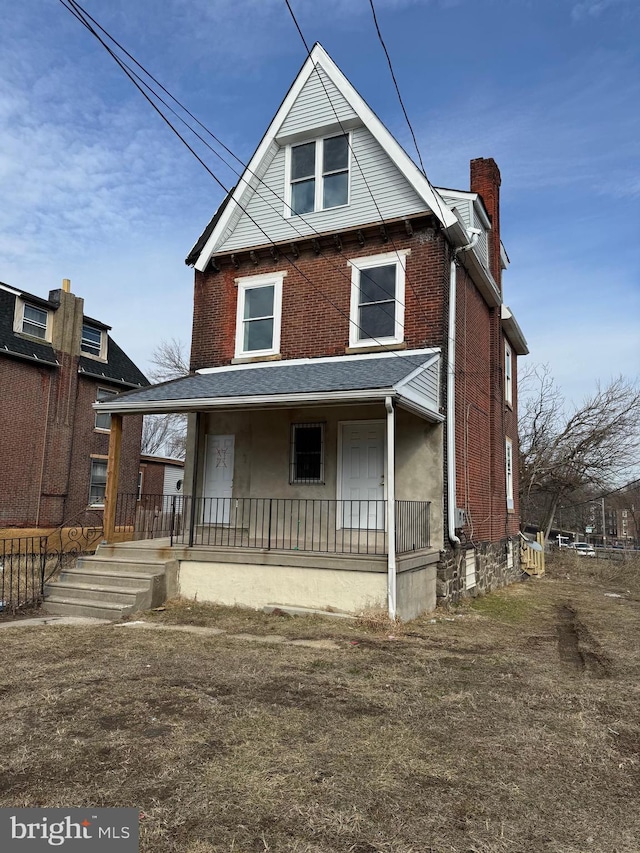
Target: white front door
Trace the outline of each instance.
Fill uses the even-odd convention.
[[[204,487],[203,494],[203,524],[225,524],[229,522],[231,500],[233,488],[234,454],[234,435],[206,435],[206,442]]]
[[[384,421],[363,422],[345,423],[341,425],[341,450],[342,464],[340,497],[342,501],[342,527],[366,529],[385,529],[384,484],[384,451],[385,425]]]

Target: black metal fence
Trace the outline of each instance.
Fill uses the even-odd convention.
[[[0,615],[15,614],[21,610],[39,605],[42,600],[43,577],[46,549],[46,537],[38,536],[21,537],[0,539]]]
[[[260,498],[195,498],[179,495],[134,495],[120,494],[118,498],[116,514],[116,534],[120,537],[133,540],[168,538],[172,544],[235,548],[271,549],[329,553],[385,555],[388,551],[388,534],[386,528],[387,501],[381,500],[347,500]],[[422,501],[396,501],[395,510],[396,534],[396,550],[400,554],[426,548],[430,546],[430,503]]]

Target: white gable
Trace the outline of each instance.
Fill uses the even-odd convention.
[[[357,118],[357,114],[320,66],[316,66],[294,102],[277,135],[278,141],[299,134],[308,134],[318,128],[341,124]]]
[[[351,180],[349,204],[340,208],[317,211],[300,216],[288,217],[284,201],[285,169],[285,148],[280,147],[271,161],[261,185],[251,192],[245,206],[246,213],[237,207],[238,215],[230,220],[230,227],[220,240],[215,252],[229,252],[248,247],[288,241],[318,233],[339,231],[388,220],[429,210],[425,202],[366,128],[360,127],[351,132]]]
[[[412,161],[358,94],[320,45],[316,45],[292,86],[210,235],[194,266],[203,271],[214,253],[290,240],[302,236],[347,228],[429,210],[437,216],[456,244],[464,245],[469,239],[455,216]],[[349,204],[300,216],[288,216],[285,203],[286,187],[286,147],[293,142],[345,131],[351,131]]]

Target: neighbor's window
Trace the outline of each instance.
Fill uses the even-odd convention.
[[[513,401],[513,390],[512,367],[512,351],[510,346],[505,340],[505,400],[508,405],[512,405]]]
[[[324,483],[324,424],[320,423],[292,424],[291,444],[290,483]]]
[[[95,429],[106,430],[110,430],[111,420],[111,416],[109,413],[97,412],[95,414]],[[112,390],[102,388],[98,388],[96,395],[96,402],[102,402],[116,396],[117,392]]]
[[[89,504],[93,506],[100,506],[104,504],[107,476],[107,459],[91,459],[91,465],[89,499]]]
[[[237,279],[238,293],[236,332],[236,357],[270,355],[279,353],[280,344],[281,307],[282,301],[282,284],[285,271],[267,276],[255,276]]]
[[[320,210],[332,208],[348,204],[349,194],[349,135],[344,134],[297,145],[290,147],[290,199],[288,215],[300,215]]]
[[[21,327],[21,331],[26,334],[45,340],[47,338],[48,316],[48,311],[29,304],[25,303],[23,307],[23,315]]]
[[[505,458],[506,490],[507,509],[512,510],[514,509],[513,485],[513,448],[512,441],[508,438],[505,439]]]
[[[368,346],[375,344],[401,343],[404,339],[404,303],[406,258],[409,250],[402,250],[398,252],[351,260],[352,276],[350,325],[349,338],[351,346]]]
[[[87,324],[83,324],[82,328],[81,351],[85,354],[99,358],[103,356],[104,331]]]

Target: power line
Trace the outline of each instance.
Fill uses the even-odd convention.
[[[168,90],[125,48],[104,28],[75,0],[67,0],[88,19],[112,42],[156,85],[194,121],[206,133],[231,156],[280,202],[294,212],[284,199],[246,164],[208,128],[177,98]],[[240,179],[243,175],[212,146],[145,81],[123,60],[119,60],[121,67],[129,69],[136,79],[215,155],[226,166]],[[274,213],[282,219],[302,238],[308,236],[299,230],[291,219],[285,216],[262,194],[261,197]],[[351,277],[320,249],[320,253],[346,281],[351,285]],[[378,285],[379,289],[387,296],[393,299],[403,310],[406,306],[393,294]],[[307,225],[316,236],[321,236],[311,223],[298,213],[298,218]],[[381,305],[382,313],[395,320],[395,311],[393,315]],[[79,14],[74,12],[76,18],[84,24]]]
[[[105,49],[171,130],[187,148],[219,186],[228,194],[229,190],[203,160],[163,113],[144,90],[143,85],[166,106],[166,104],[149,86],[142,81],[138,84],[137,76],[110,47],[84,17],[84,10],[76,0],[60,0],[61,4],[77,18]],[[328,297],[326,293],[307,276],[285,252],[281,252],[284,258],[298,273],[313,288],[339,313],[360,331],[365,331],[362,327]],[[280,252],[269,236],[243,205],[236,201],[235,202],[249,219],[264,236],[268,243],[275,249]],[[388,346],[369,334],[368,339],[374,341],[382,347]],[[405,357],[392,350],[386,350],[401,358]],[[101,28],[109,38],[108,33]]]
[[[342,132],[346,138],[349,149],[359,170],[363,181],[375,207],[382,226],[386,227],[385,220],[351,143],[349,135],[345,129],[318,67],[314,62],[314,69],[316,73]],[[288,0],[284,0],[291,17],[303,43],[309,59],[312,60],[311,52],[295,14]],[[405,277],[416,298],[417,304],[422,313],[428,325],[429,320],[423,308],[418,295],[409,276]],[[438,199],[438,195],[428,178],[424,175],[432,192],[438,208],[441,222],[444,220],[442,208]],[[389,235],[394,250],[400,261],[400,255],[393,237]]]
[[[371,10],[376,31],[380,42],[386,57],[389,69],[394,85],[404,116],[410,131],[417,154],[423,175],[426,177],[426,172],[418,145],[416,137],[404,104],[392,65],[391,59],[380,29],[374,5],[373,0],[369,0]]]

